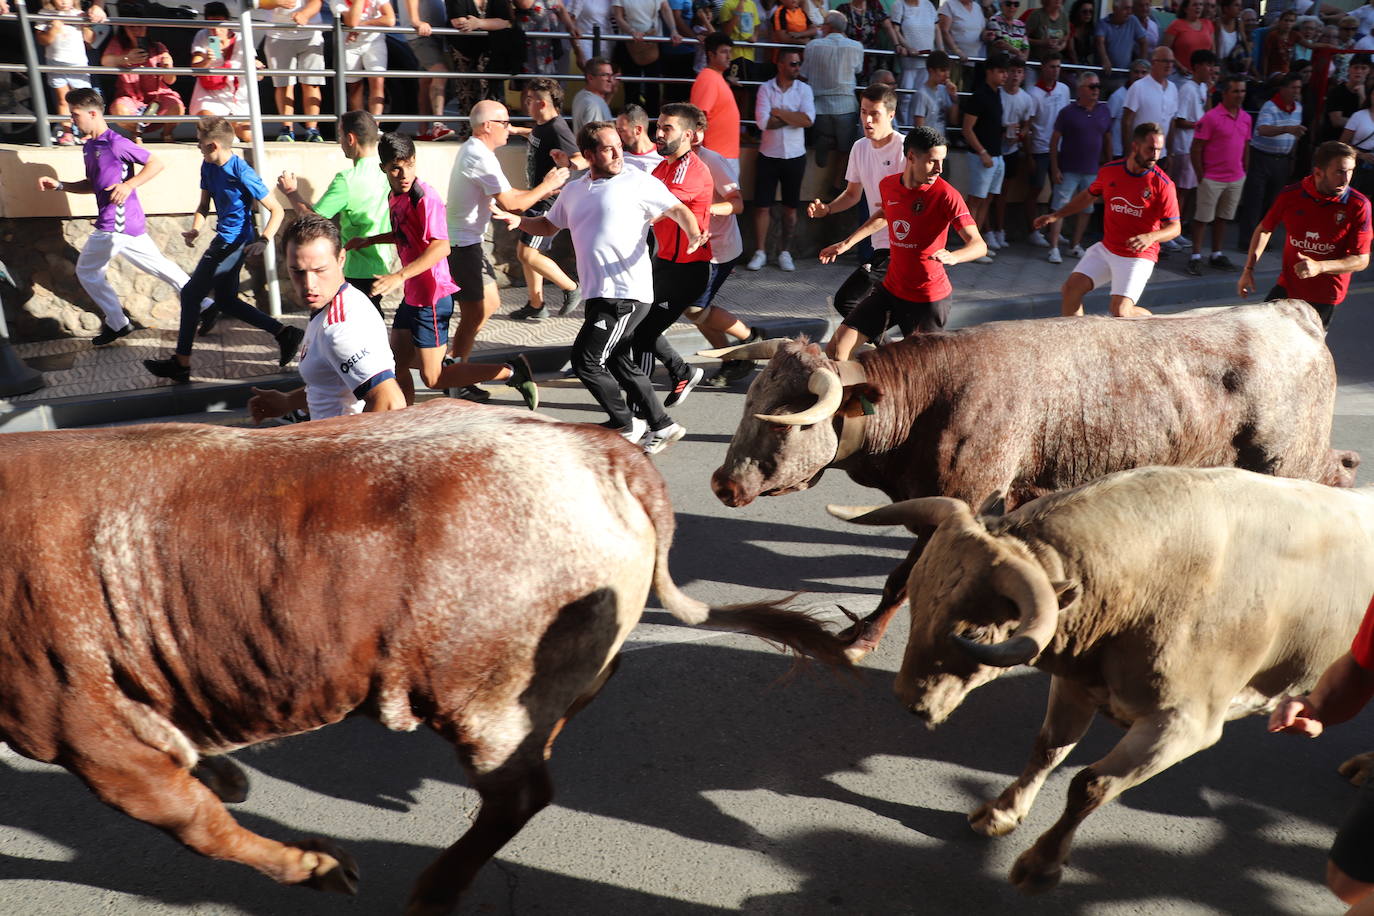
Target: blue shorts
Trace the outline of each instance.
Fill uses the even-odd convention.
[[[393,330],[409,330],[415,348],[426,349],[447,345],[449,337],[449,326],[453,311],[453,302],[452,295],[442,297],[434,306],[417,307],[404,302],[397,307],[393,323]]]
[[[1063,171],[1061,183],[1054,186],[1051,202],[1052,209],[1057,210],[1063,208],[1076,196],[1082,191],[1090,187],[1097,177],[1097,173],[1079,173]],[[1093,213],[1094,206],[1090,205],[1083,213],[1088,214]]]

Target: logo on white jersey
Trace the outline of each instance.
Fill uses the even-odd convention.
[[[891,227],[893,235],[899,240],[905,240],[910,232],[911,227],[909,223],[905,220],[898,219],[893,222]]]

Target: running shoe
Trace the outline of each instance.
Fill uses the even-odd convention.
[[[1037,247],[1047,248],[1051,246],[1040,229],[1032,229],[1028,236],[1028,241],[1033,245]]]
[[[582,293],[579,285],[575,285],[572,290],[561,291],[562,299],[562,304],[559,308],[557,313],[559,317],[565,316],[578,307],[582,301]]]
[[[1194,256],[1189,259],[1186,269],[1187,273],[1192,276],[1202,276],[1202,260],[1200,256]]]
[[[761,250],[757,250],[745,265],[745,269],[751,271],[756,271],[762,269],[765,265],[767,261],[766,251]]]
[[[645,453],[649,455],[656,455],[662,451],[668,446],[682,438],[686,432],[685,428],[678,423],[672,422],[667,426],[657,430],[651,430],[645,434],[641,441],[641,445]]]
[[[1214,269],[1229,272],[1233,272],[1237,269],[1233,262],[1222,253],[1219,252],[1214,254],[1209,258],[1208,265]]]
[[[277,340],[279,347],[279,367],[285,367],[293,360],[305,335],[303,329],[290,325],[284,325],[282,329],[277,336]]]
[[[435,122],[429,134],[429,139],[433,141],[441,141],[455,136],[455,131],[441,123]]]
[[[65,131],[61,131],[56,138],[56,143],[60,146],[72,146],[77,144],[77,141],[74,135]]]
[[[1177,240],[1172,240],[1165,242],[1160,246],[1161,250],[1172,253],[1182,251],[1182,247]]]
[[[544,319],[544,308],[534,308],[528,300],[525,305],[509,313],[508,317],[512,320],[538,322]]]
[[[1064,261],[1062,255],[1058,247],[1051,247],[1047,259],[1051,264],[1060,264]]]
[[[296,138],[293,132],[289,131],[281,131],[276,138],[276,142],[295,142]]]
[[[998,238],[998,232],[995,230],[989,230],[986,235],[984,240],[989,251],[994,251],[1004,247]]]
[[[169,357],[165,359],[146,359],[142,361],[146,370],[155,376],[172,380],[180,384],[190,383],[190,368],[181,364],[175,357]]]
[[[1083,258],[1086,252],[1082,245],[1075,245],[1070,251],[1070,256],[1077,258]]]
[[[126,324],[123,328],[116,330],[111,328],[107,325],[103,327],[101,333],[92,339],[92,347],[105,347],[130,334],[133,329],[132,324]]]
[[[196,334],[197,337],[202,337],[208,334],[216,325],[220,317],[220,311],[218,307],[213,305],[202,310],[197,327]]]
[[[490,392],[476,385],[472,385],[449,389],[450,396],[460,399],[468,400],[477,403],[484,403],[490,400],[491,396]]]
[[[778,266],[782,271],[791,272],[796,270],[795,264],[792,256],[788,251],[783,251],[778,256]]]
[[[701,381],[704,376],[704,370],[699,367],[693,367],[686,378],[677,381],[673,389],[664,400],[664,406],[670,408],[684,401],[690,393]]]
[[[627,440],[633,443],[639,443],[645,436],[647,432],[647,422],[641,418],[637,417],[632,417],[630,426],[616,429],[619,434]]]
[[[519,354],[511,361],[512,375],[504,383],[509,387],[516,389],[531,411],[537,410],[539,403],[539,392],[525,354]]]
[[[994,258],[990,254],[986,254],[974,260],[974,263],[981,264],[991,264],[995,263]]]

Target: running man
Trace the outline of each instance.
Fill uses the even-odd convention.
[[[346,112],[341,119],[339,144],[346,158],[353,163],[351,167],[337,173],[318,202],[312,206],[299,192],[296,175],[288,170],[278,177],[278,186],[292,203],[298,214],[315,213],[329,220],[338,215],[341,243],[390,232],[389,183],[380,170],[377,148],[380,135],[376,118],[366,110]],[[374,278],[388,273],[394,252],[388,245],[348,251],[345,260],[345,276],[350,286],[366,295],[380,313],[382,295],[373,293]]]
[[[143,360],[144,368],[155,376],[183,383],[190,382],[190,358],[205,296],[213,292],[215,309],[272,334],[279,347],[279,367],[285,367],[295,356],[305,332],[299,328],[284,324],[239,299],[239,271],[246,257],[259,257],[282,223],[283,211],[255,170],[233,151],[236,135],[231,123],[221,117],[203,117],[197,126],[199,148],[204,160],[201,169],[201,199],[193,217],[191,229],[182,233],[186,246],[193,247],[208,217],[212,199],[217,216],[215,236],[181,292],[181,314],[175,354],[167,358]],[[250,209],[255,201],[269,212],[269,220],[259,236]]]
[[[1267,301],[1292,297],[1308,301],[1320,316],[1324,330],[1329,327],[1334,310],[1346,297],[1352,275],[1369,267],[1371,240],[1371,204],[1367,197],[1349,186],[1358,160],[1354,148],[1339,141],[1327,141],[1315,150],[1311,175],[1283,190],[1254,232],[1237,289],[1243,299],[1256,289],[1253,272],[1279,222],[1284,224],[1286,234],[1279,280],[1266,297]]]
[[[538,392],[524,357],[505,365],[463,362],[445,365],[454,292],[458,290],[449,273],[447,259],[449,255],[446,208],[434,188],[416,178],[416,150],[411,137],[398,133],[383,134],[378,149],[380,165],[388,180],[391,193],[389,199],[392,232],[352,240],[345,246],[348,251],[380,244],[395,244],[402,269],[376,277],[372,292],[382,297],[398,287],[404,290],[403,301],[396,309],[390,340],[398,380],[407,404],[414,404],[415,394],[410,368],[418,369],[423,383],[431,389],[467,387],[483,381],[502,380],[517,390],[532,411],[538,407]]]
[[[664,412],[645,373],[637,366],[631,352],[631,337],[648,312],[655,286],[647,242],[647,228],[662,218],[669,218],[684,232],[683,251],[697,251],[706,242],[693,213],[658,180],[640,170],[625,167],[619,135],[611,122],[589,122],[578,133],[578,146],[589,165],[589,173],[566,185],[550,212],[540,217],[515,217],[512,228],[541,235],[569,228],[575,250],[579,277],[585,294],[585,319],[573,345],[572,362],[575,372],[611,419],[604,425],[655,455],[686,432]]]
[[[952,288],[945,267],[974,260],[986,254],[986,245],[961,194],[941,177],[947,154],[947,139],[930,127],[914,128],[904,139],[904,168],[901,174],[886,177],[879,183],[879,204],[868,221],[843,240],[820,251],[820,260],[827,264],[882,227],[889,227],[890,260],[884,279],[845,319],[827,346],[827,354],[837,361],[847,360],[856,347],[880,336],[886,328],[895,323],[905,336],[942,329],[948,317]],[[944,246],[951,227],[961,236],[965,244],[953,253]]]
[[[338,227],[330,220],[307,211],[284,230],[285,264],[295,292],[311,313],[300,352],[299,368],[305,386],[289,392],[255,388],[247,406],[255,423],[305,409],[314,420],[367,412],[378,412],[402,409],[407,403],[397,380],[384,320],[364,293],[345,279],[346,260]]]
[[[1099,201],[1106,200],[1103,213],[1104,239],[1088,249],[1062,287],[1062,316],[1082,316],[1084,297],[1096,287],[1110,283],[1110,313],[1117,317],[1145,317],[1151,313],[1137,304],[1157,261],[1160,244],[1178,236],[1182,228],[1174,183],[1155,163],[1164,156],[1165,140],[1161,126],[1147,121],[1134,127],[1129,155],[1101,166],[1095,181],[1064,206],[1035,220],[1037,230],[1084,210]]]
[[[75,270],[79,283],[104,314],[104,328],[92,341],[93,347],[107,347],[134,330],[106,276],[111,261],[121,256],[140,269],[169,284],[179,293],[190,279],[185,271],[163,254],[146,231],[146,221],[136,190],[158,175],[164,167],[162,161],[144,146],[138,145],[110,129],[104,117],[104,102],[98,91],[91,88],[75,88],[66,96],[74,128],[84,139],[83,155],[86,179],[65,183],[48,175],[38,178],[39,190],[96,195],[97,214],[95,229],[82,248]],[[208,307],[212,300],[205,299],[201,308]]]

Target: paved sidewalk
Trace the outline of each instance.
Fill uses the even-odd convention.
[[[154,416],[206,410],[207,398],[241,405],[250,383],[287,383],[276,363],[276,344],[261,332],[227,319],[197,344],[193,364],[197,385],[179,386],[150,377],[140,364],[143,359],[167,354],[175,342],[175,329],[140,329],[114,346],[95,351],[85,339],[68,339],[15,345],[16,354],[44,374],[47,385],[34,393],[0,400],[0,429],[79,425],[93,419],[20,423],[18,416],[39,407],[87,405],[76,417],[105,416],[112,422],[128,416]],[[1046,250],[1019,244],[998,253],[994,264],[965,264],[950,270],[956,292],[950,325],[960,326],[1007,318],[1041,317],[1058,314],[1059,288],[1077,260],[1067,256],[1060,266],[1046,262]],[[750,325],[761,324],[776,333],[828,334],[836,319],[830,303],[833,292],[855,265],[851,257],[828,267],[811,258],[798,264],[796,272],[784,273],[771,264],[756,273],[737,268],[716,300]],[[557,372],[580,324],[581,310],[566,318],[551,317],[536,323],[509,320],[505,315],[527,301],[523,287],[502,290],[502,307],[481,332],[473,360],[502,361],[520,350],[530,353],[538,371]],[[1207,269],[1200,279],[1185,275],[1186,254],[1161,261],[1141,304],[1165,309],[1202,301],[1233,298],[1236,275]],[[705,344],[693,327],[682,321],[672,333],[683,352]],[[164,395],[155,408],[131,409],[135,396],[153,393]],[[1105,310],[1105,293],[1089,297],[1089,311]],[[305,314],[292,309],[285,319],[302,326]],[[1273,278],[1262,273],[1258,283],[1264,289]]]

